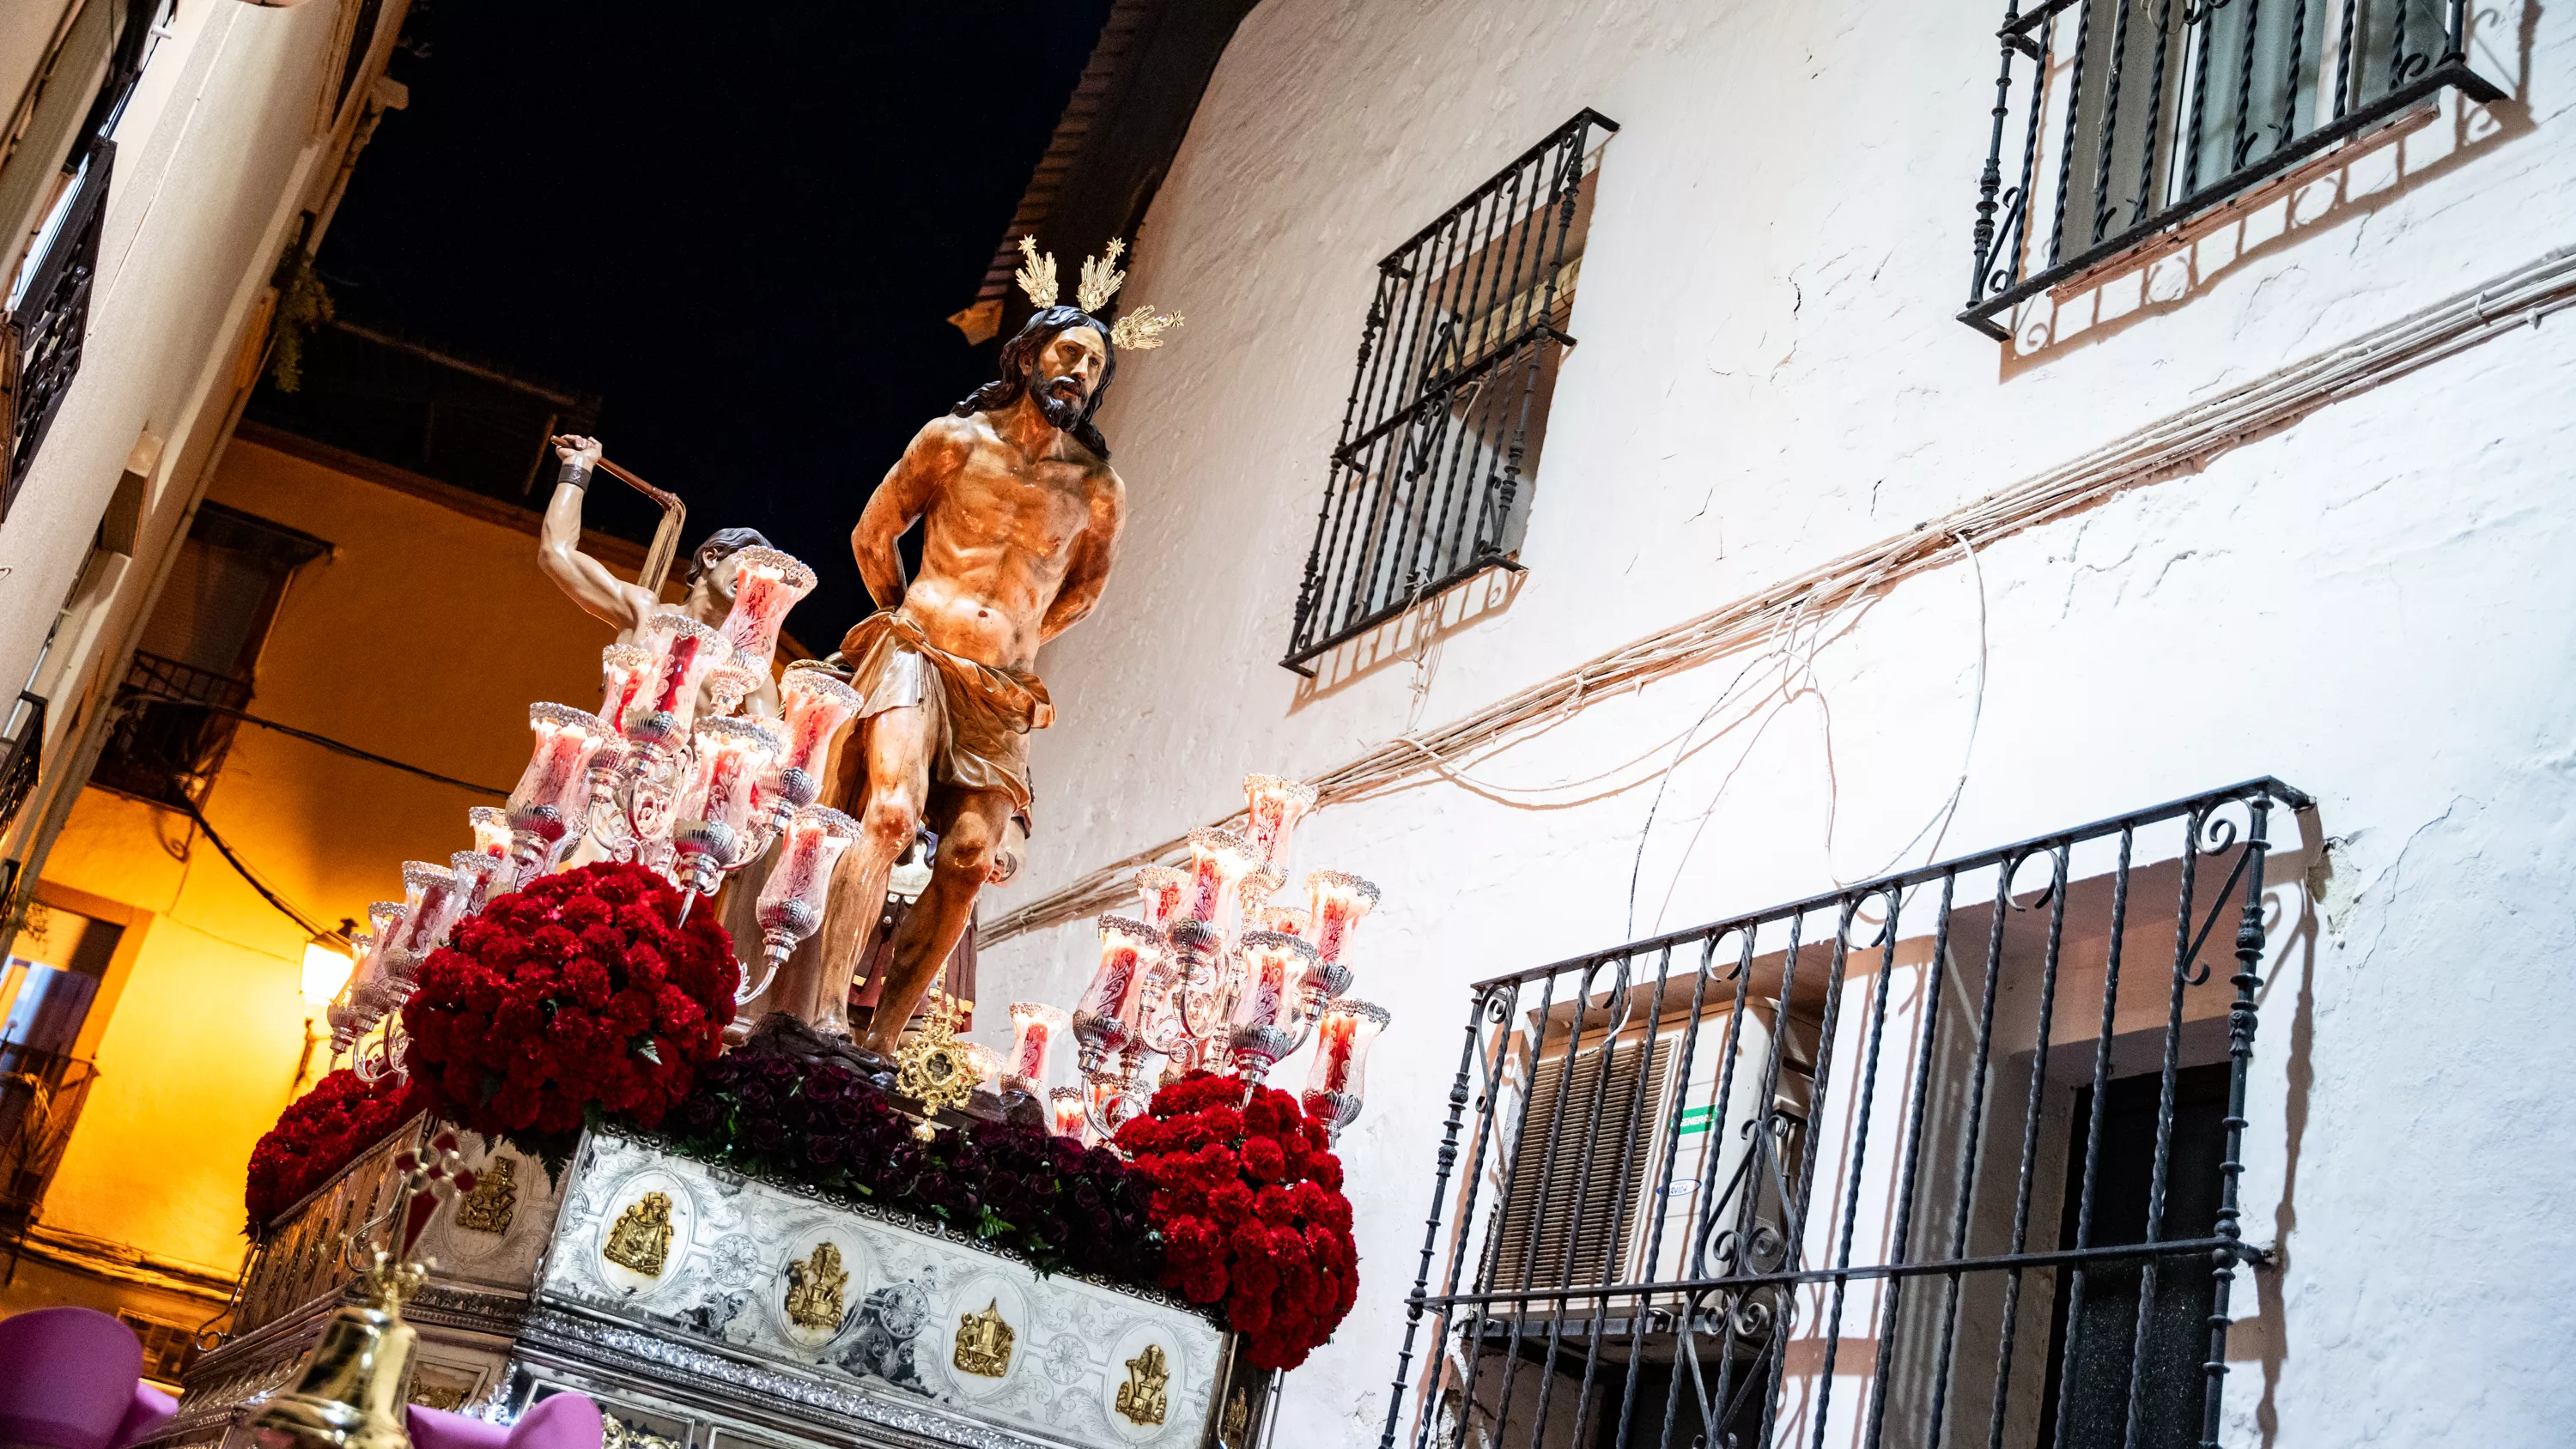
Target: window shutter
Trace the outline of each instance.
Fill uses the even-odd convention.
[[[1672,1041],[1662,1040],[1649,1056],[1639,1041],[1581,1052],[1574,1057],[1570,1083],[1564,1053],[1538,1062],[1526,1102],[1525,1126],[1504,1206],[1493,1291],[1581,1286],[1611,1282],[1637,1219],[1654,1136],[1639,1130],[1639,1120],[1657,1118],[1663,1110]],[[1642,1103],[1637,1090],[1640,1070],[1647,1074]],[[1606,1056],[1609,1081],[1601,1081]],[[1559,1112],[1569,1119],[1559,1132]]]

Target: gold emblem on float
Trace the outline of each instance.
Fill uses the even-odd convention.
[[[913,1129],[916,1137],[926,1141],[934,1137],[932,1121],[941,1110],[968,1099],[978,1084],[978,1075],[969,1063],[966,1045],[956,1039],[957,1024],[974,1003],[941,992],[935,993],[926,1023],[897,1049],[897,1092],[922,1104],[926,1118]]]
[[[454,1218],[458,1227],[494,1235],[506,1235],[514,1218],[516,1200],[515,1175],[515,1157],[497,1154],[487,1163],[483,1172],[478,1175],[475,1190],[459,1202]]]
[[[843,1268],[841,1251],[829,1240],[818,1243],[806,1261],[792,1262],[787,1267],[788,1286],[783,1305],[787,1316],[796,1326],[813,1331],[837,1330],[845,1312],[845,1289],[850,1274]]]
[[[1002,1378],[1008,1374],[1016,1331],[999,1315],[997,1297],[981,1312],[961,1315],[952,1358],[953,1365],[962,1372],[987,1378]]]
[[[1159,1345],[1148,1344],[1137,1357],[1126,1361],[1130,1379],[1119,1387],[1113,1403],[1117,1413],[1139,1427],[1158,1426],[1166,1421],[1169,1374],[1165,1352]]]
[[[611,1229],[601,1254],[606,1260],[647,1277],[659,1277],[663,1271],[674,1230],[671,1220],[672,1202],[666,1193],[653,1190],[625,1209]]]
[[[1249,1449],[1249,1403],[1246,1389],[1240,1386],[1234,1389],[1224,1412],[1219,1432],[1219,1441],[1224,1449]]]

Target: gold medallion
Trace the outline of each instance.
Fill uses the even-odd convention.
[[[478,1175],[475,1190],[459,1202],[454,1218],[458,1227],[494,1235],[507,1235],[515,1213],[515,1158],[507,1155],[495,1155]]]
[[[926,1024],[900,1046],[896,1054],[898,1093],[921,1103],[928,1117],[967,1099],[978,1084],[978,1076],[968,1061],[965,1045],[956,1039],[957,1020],[972,1006],[944,992],[936,993]],[[926,1141],[933,1133],[927,1119],[914,1129]]]
[[[808,1260],[787,1265],[788,1288],[783,1302],[786,1314],[795,1325],[813,1331],[836,1331],[844,1315],[844,1292],[850,1274],[842,1267],[841,1252],[833,1242],[818,1242]]]
[[[1116,1412],[1141,1428],[1165,1423],[1169,1375],[1165,1351],[1158,1345],[1148,1344],[1137,1357],[1126,1361],[1130,1379],[1119,1387],[1114,1402]]]
[[[648,1277],[659,1277],[663,1271],[674,1230],[671,1220],[671,1201],[665,1193],[654,1190],[626,1208],[611,1229],[601,1254],[606,1260]]]
[[[952,1358],[953,1365],[962,1372],[989,1378],[1001,1378],[1007,1376],[1016,1332],[998,1313],[998,1301],[996,1297],[982,1312],[961,1315]]]

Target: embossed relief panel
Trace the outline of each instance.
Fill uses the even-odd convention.
[[[540,1290],[541,1299],[744,1360],[772,1363],[918,1411],[929,1409],[1052,1443],[1110,1448],[1199,1445],[1215,1414],[1214,1385],[1226,1362],[1225,1338],[1208,1320],[1174,1303],[1062,1275],[1042,1279],[1020,1262],[884,1217],[735,1178],[627,1139],[595,1134],[573,1173]]]

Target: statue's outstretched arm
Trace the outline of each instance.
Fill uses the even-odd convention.
[[[602,451],[596,440],[578,437],[556,439],[556,451],[564,464],[544,516],[540,532],[539,569],[581,609],[623,631],[635,629],[653,602],[640,587],[622,581],[599,562],[580,550],[583,507],[591,471]]]
[[[1123,483],[1105,468],[1090,489],[1090,519],[1072,542],[1063,582],[1041,621],[1040,641],[1049,641],[1089,614],[1099,601],[1114,562],[1124,511]]]

